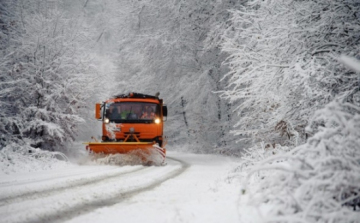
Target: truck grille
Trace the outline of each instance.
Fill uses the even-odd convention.
[[[134,132],[133,135],[134,135],[138,138],[140,138],[140,132]],[[124,132],[124,137],[126,138],[129,134],[131,138],[131,136],[130,132]]]

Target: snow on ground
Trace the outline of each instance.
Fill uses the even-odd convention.
[[[73,219],[69,222],[117,222],[121,221],[132,222],[170,222],[174,223],[179,222],[238,222],[237,199],[238,201],[239,191],[236,185],[229,184],[225,181],[227,173],[233,168],[234,162],[230,158],[212,155],[200,155],[169,152],[169,156],[186,162],[190,165],[181,175],[165,182],[153,189],[132,197],[128,200],[109,207],[100,208],[93,212]]]
[[[203,155],[174,152],[168,152],[167,165],[158,167],[146,167],[138,165],[132,166],[115,166],[99,164],[71,164],[58,167],[52,170],[35,171],[30,174],[21,173],[1,174],[0,185],[0,216],[1,222],[121,222],[239,222],[238,198],[240,191],[238,185],[227,180],[228,175],[238,164],[239,160],[233,158],[214,155]]]

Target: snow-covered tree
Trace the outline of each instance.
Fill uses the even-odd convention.
[[[338,101],[334,101],[315,113],[310,122],[309,131],[313,131],[314,135],[304,144],[288,152],[275,154],[272,149],[259,150],[255,151],[264,156],[260,160],[253,156],[247,156],[247,168],[242,170],[247,171],[247,181],[243,180],[243,196],[241,205],[255,207],[261,212],[258,216],[263,216],[253,222],[358,222],[359,218],[360,198],[360,178],[358,173],[360,169],[360,152],[359,148],[360,142],[360,108],[350,103],[342,103]],[[269,151],[271,155],[266,155],[265,151]],[[320,128],[319,123],[322,123]]]
[[[43,6],[48,1],[37,1],[33,3],[23,2],[15,2],[12,6],[18,13],[12,20],[18,31],[16,35],[8,35],[10,42],[1,61],[1,84],[0,88],[1,108],[1,123],[0,129],[1,147],[14,141],[27,144],[33,147],[51,150],[60,149],[66,141],[74,140],[77,132],[76,127],[82,120],[79,113],[84,104],[84,99],[88,96],[85,91],[93,72],[89,57],[85,50],[88,40],[81,30],[78,20],[53,7]]]
[[[254,142],[263,141],[273,145],[279,143],[283,145],[300,145],[309,136],[305,129],[309,119],[314,112],[337,97],[344,101],[352,102],[354,95],[358,93],[357,75],[340,64],[336,55],[346,52],[351,56],[359,56],[359,40],[360,30],[358,1],[354,0],[341,1],[337,0],[304,1],[282,0],[279,1],[250,1],[242,9],[233,11],[229,26],[224,31],[222,49],[230,55],[227,62],[231,70],[227,75],[229,85],[227,90],[222,91],[222,97],[233,101],[241,101],[241,105],[236,109],[240,117],[236,125],[237,129],[234,133],[238,135],[246,135]]]
[[[360,167],[359,140],[360,136],[359,83],[359,74],[357,70],[352,70],[342,64],[344,60],[350,68],[357,67],[353,65],[353,61],[346,58],[339,59],[337,55],[346,54],[357,58],[359,54],[359,35],[360,31],[359,14],[360,6],[357,1],[252,1],[240,11],[233,11],[233,16],[223,36],[223,49],[230,54],[228,61],[231,70],[226,77],[229,81],[229,89],[222,92],[223,98],[242,102],[238,109],[240,115],[236,134],[248,134],[254,142],[261,142],[244,154],[243,172],[247,174],[247,181],[242,181],[243,193],[240,199],[240,210],[251,210],[259,216],[253,222],[357,222],[359,218],[358,210],[359,206],[359,187],[360,179],[356,174]]]

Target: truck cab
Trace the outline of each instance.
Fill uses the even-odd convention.
[[[167,113],[167,107],[164,105],[163,100],[158,98],[158,96],[154,96],[137,93],[126,94],[118,95],[101,103],[96,104],[96,118],[102,121],[102,142],[156,142],[161,147],[163,147],[165,143],[165,139],[163,131],[163,122],[166,121]]]

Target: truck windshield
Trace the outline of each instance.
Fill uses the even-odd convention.
[[[159,105],[154,103],[138,102],[116,102],[112,103],[107,103],[105,109],[105,117],[109,119],[110,122],[121,123],[150,123],[154,122],[155,118],[159,117]]]

